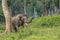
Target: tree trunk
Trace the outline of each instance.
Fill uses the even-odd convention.
[[[35,8],[34,6],[34,16],[36,19],[37,15],[36,6]]]
[[[59,1],[59,15],[60,13],[60,0]]]
[[[26,0],[24,0],[24,14],[26,14]]]
[[[11,12],[8,6],[7,1],[8,0],[2,0],[2,5],[3,11],[5,18],[6,24],[6,28],[5,33],[6,33],[10,32],[11,22]]]

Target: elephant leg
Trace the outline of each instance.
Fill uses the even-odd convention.
[[[18,27],[20,27],[20,24],[18,24]]]
[[[21,23],[21,25],[24,29],[24,23]]]
[[[17,28],[15,27],[14,26],[14,31],[17,32]]]
[[[22,23],[22,27],[24,28],[28,26],[27,25],[26,23]]]
[[[13,28],[16,33],[18,30],[18,26],[14,24],[13,23]]]
[[[16,25],[16,32],[18,32],[18,25]]]

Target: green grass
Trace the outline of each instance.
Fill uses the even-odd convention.
[[[0,40],[60,40],[60,15],[54,15],[52,16],[46,16],[34,19],[32,22],[32,23],[29,24],[28,27],[24,28],[19,28],[19,31],[17,33],[15,32],[8,33],[7,35],[3,34],[4,30],[5,30],[5,26],[4,25],[0,25]]]

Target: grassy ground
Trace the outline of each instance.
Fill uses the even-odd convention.
[[[46,16],[34,19],[32,23],[27,26],[29,27],[23,28],[19,28],[19,31],[17,33],[13,32],[9,33],[6,35],[3,34],[4,30],[5,30],[5,26],[4,25],[0,25],[0,40],[60,40],[60,15],[55,15],[51,16]]]

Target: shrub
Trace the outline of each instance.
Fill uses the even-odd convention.
[[[33,27],[37,27],[38,25],[38,27],[43,26],[48,26],[46,27],[50,26],[48,27],[56,26],[60,26],[60,15],[54,15],[52,16],[44,16],[39,18],[33,19],[35,20],[31,23],[33,24],[29,24],[33,26]]]

